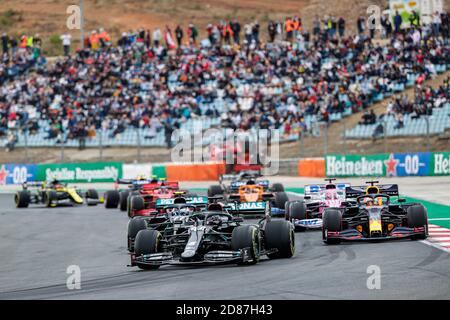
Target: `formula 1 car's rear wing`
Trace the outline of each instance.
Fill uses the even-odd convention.
[[[258,202],[246,202],[240,203],[236,202],[228,203],[224,208],[225,210],[231,214],[264,214],[268,213],[265,211],[270,210],[270,205],[267,204],[269,203],[265,201],[262,201]]]
[[[304,195],[306,196],[315,195],[319,194],[327,189],[327,185],[326,184],[315,184],[311,185],[305,185],[304,190]],[[335,189],[344,191],[347,189],[346,188],[350,187],[350,183],[334,183],[336,184],[332,184],[336,187]]]
[[[115,182],[118,184],[124,184],[129,185],[133,188],[141,188],[146,187],[146,189],[157,188],[163,186],[169,187],[175,189],[179,189],[179,183],[177,182],[173,182],[163,181],[161,180],[157,181],[153,179],[136,180],[132,179],[119,179]]]
[[[234,181],[230,184],[229,188],[231,192],[236,191],[242,186],[247,185],[247,181]],[[259,181],[255,181],[255,185],[257,185],[262,186],[266,191],[269,187],[269,181],[267,180],[257,180]]]
[[[389,184],[389,185],[357,186],[353,186],[345,188],[346,198],[356,198],[359,196],[364,195],[368,193],[373,194],[382,194],[392,196],[399,196],[399,192],[398,185],[396,184]]]
[[[200,196],[196,197],[188,197],[184,198],[186,202],[184,203],[191,204],[197,206],[204,206],[206,207],[208,205],[209,201],[208,197]],[[171,198],[167,199],[157,199],[155,204],[155,208],[162,208],[166,206],[175,204],[181,198]]]

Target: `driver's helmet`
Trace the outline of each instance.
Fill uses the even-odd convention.
[[[136,180],[141,181],[146,179],[144,175],[138,175],[136,178]]]
[[[374,205],[374,199],[370,197],[365,197],[363,201],[364,205],[369,207]]]

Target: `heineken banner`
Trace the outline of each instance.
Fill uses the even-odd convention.
[[[36,180],[41,181],[51,179],[57,179],[64,182],[112,182],[122,177],[122,163],[114,162],[103,162],[101,163],[78,163],[56,164],[48,164],[38,165],[37,176]]]
[[[430,167],[430,175],[450,175],[450,152],[435,152],[437,153],[433,153],[433,154]]]
[[[355,176],[380,177],[393,176],[393,177],[412,176],[450,175],[450,152],[444,152],[440,153],[421,152],[417,153],[396,153],[368,155],[341,155],[331,154],[326,156],[325,167],[326,165],[326,176],[333,177],[350,177]]]

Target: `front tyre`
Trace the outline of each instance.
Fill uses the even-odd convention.
[[[276,249],[277,251],[273,253],[268,254],[269,259],[284,258],[290,258],[294,255],[295,251],[295,237],[294,230],[292,225],[289,221],[283,220],[272,220],[274,221],[267,222],[265,228],[265,240],[266,250]]]
[[[340,210],[328,208],[324,211],[323,216],[322,234],[323,240],[326,244],[338,244],[342,241],[339,239],[334,239],[336,238],[329,239],[327,233],[327,231],[338,232],[342,231],[342,215],[340,211]]]
[[[155,230],[151,229],[147,229],[145,230],[141,230],[137,233],[135,241],[135,245],[134,250],[137,257],[148,254],[152,254],[156,253],[161,252],[161,241],[162,237],[161,233]],[[145,270],[153,270],[158,269],[161,265],[154,265],[138,264],[138,268]]]
[[[17,192],[14,197],[15,203],[17,208],[25,208],[29,206],[30,200],[30,196],[28,192],[24,190]]]
[[[409,229],[410,228],[417,228],[421,227],[425,228],[425,231],[423,235],[419,235],[412,237],[413,240],[418,239],[422,240],[427,238],[428,223],[427,212],[426,208],[423,205],[419,204],[417,205],[413,205],[407,208],[407,212],[406,216]]]
[[[232,235],[231,246],[233,251],[237,251],[248,248],[250,249],[250,261],[242,262],[237,263],[247,265],[255,264],[259,261],[260,257],[260,242],[259,233],[258,229],[254,226],[248,225],[243,226],[239,226],[233,229]]]

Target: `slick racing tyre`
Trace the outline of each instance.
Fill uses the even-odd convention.
[[[307,219],[307,210],[305,202],[302,200],[298,201],[296,201],[291,203],[289,209],[289,213],[291,221],[294,222],[294,220],[302,220]],[[304,227],[300,226],[296,226],[295,229],[297,231],[304,231],[307,229]]]
[[[277,192],[275,193],[274,206],[277,208],[284,209],[285,207],[285,203],[289,201],[287,194],[284,192]]]
[[[44,193],[44,202],[47,207],[51,207],[53,203],[57,201],[57,195],[56,191],[52,190],[49,190]]]
[[[131,219],[133,216],[134,211],[139,211],[143,209],[144,209],[144,199],[140,196],[136,196],[136,195],[130,197],[130,201],[128,209],[128,215]]]
[[[128,250],[131,252],[135,251],[134,250],[134,242],[138,232],[141,230],[145,230],[147,227],[146,221],[140,217],[135,217],[128,221],[128,229],[127,242]]]
[[[285,204],[285,218],[288,222],[289,221],[291,220],[290,215],[290,204],[292,203],[291,201],[287,201]]]
[[[413,205],[407,208],[407,212],[406,216],[408,225],[409,228],[413,228],[424,227],[426,232],[422,235],[416,236],[411,239],[427,239],[428,225],[427,211],[426,209],[423,205],[417,204],[419,205]]]
[[[128,199],[129,195],[129,191],[127,190],[123,191],[121,191],[119,195],[119,207],[121,211],[127,211]]]
[[[147,229],[145,230],[140,230],[137,234],[135,240],[135,244],[134,249],[136,257],[146,254],[151,254],[161,252],[161,241],[162,237],[161,233],[155,230],[151,229]],[[161,265],[149,265],[139,264],[138,267],[145,270],[153,270],[158,269]]]
[[[329,209],[331,208],[324,210],[323,217],[323,222],[322,231],[323,241],[327,244],[337,244],[341,242],[341,240],[339,239],[328,239],[326,231],[329,231],[338,232],[342,230],[342,216],[340,210],[334,209]]]
[[[248,265],[255,264],[259,261],[260,257],[260,242],[259,233],[258,229],[254,226],[248,225],[243,226],[239,226],[233,229],[231,242],[231,246],[233,251],[237,251],[248,248],[250,249],[250,261],[242,262],[238,262],[238,264],[243,265]]]
[[[285,190],[283,184],[279,183],[274,183],[272,186],[271,191],[276,192],[284,192]]]
[[[120,195],[118,191],[116,190],[110,190],[105,193],[105,208],[117,208],[119,204],[120,199]]]
[[[19,191],[16,193],[14,198],[15,202],[17,208],[25,208],[29,206],[30,200],[30,196],[28,192],[24,190],[20,191]]]
[[[208,197],[213,197],[219,195],[223,195],[224,191],[223,192],[222,186],[218,185],[213,185],[208,188],[208,194],[207,192]]]
[[[97,205],[99,198],[98,192],[94,189],[88,189],[86,193],[86,201],[88,205],[92,206]],[[95,200],[95,202],[94,203],[90,203],[89,200]]]
[[[295,236],[294,231],[290,222],[285,220],[273,220],[266,223],[265,230],[265,246],[266,250],[277,249],[277,251],[273,253],[268,254],[269,259],[284,258],[290,258],[294,255],[295,251]]]

